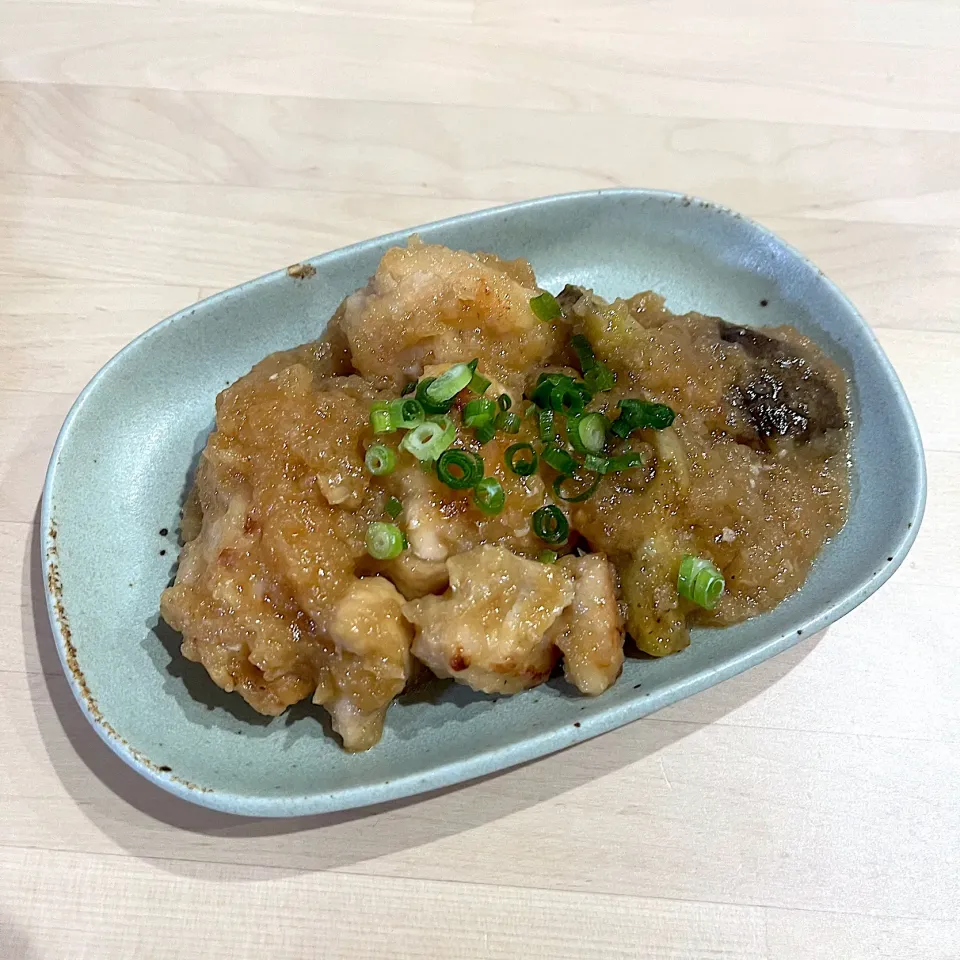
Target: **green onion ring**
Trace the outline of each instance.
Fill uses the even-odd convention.
[[[456,437],[456,428],[452,420],[448,417],[442,415],[433,419],[428,420],[414,428],[406,434],[401,442],[401,448],[406,450],[422,461],[429,461],[436,460],[454,441]]]
[[[425,412],[421,403],[412,397],[401,397],[390,402],[388,406],[392,425],[394,429],[398,428],[408,430],[422,423],[425,419]]]
[[[560,316],[562,312],[557,300],[548,292],[543,292],[529,301],[531,309],[537,318],[544,322],[548,322]]]
[[[462,390],[468,386],[473,377],[473,370],[469,363],[457,363],[452,366],[435,378],[425,389],[425,394],[432,403],[439,404],[451,401]]]
[[[469,401],[464,407],[462,416],[464,425],[471,428],[484,425],[494,421],[497,410],[497,403],[491,399],[480,397]]]
[[[374,443],[367,450],[365,456],[365,464],[370,473],[375,476],[384,476],[392,473],[396,466],[396,453],[392,448],[382,443]]]
[[[509,434],[515,434],[519,432],[521,424],[521,418],[516,413],[503,411],[496,417],[495,428]]]
[[[481,511],[489,515],[499,514],[503,509],[505,501],[505,492],[499,481],[494,477],[485,477],[474,487],[474,502]]]
[[[577,463],[573,456],[561,447],[551,444],[545,447],[541,453],[541,459],[563,476],[571,475],[576,469]]]
[[[538,465],[538,456],[532,444],[528,443],[516,443],[507,448],[505,452],[505,462],[507,466],[514,474],[525,477],[535,473]],[[529,454],[528,458],[518,459],[519,454]]]
[[[434,383],[436,378],[428,377],[418,381],[416,392],[416,399],[423,405],[425,412],[429,415],[433,415],[445,413],[450,409],[453,401],[436,402],[429,398],[427,391],[430,386]]]
[[[483,476],[483,460],[477,455],[461,449],[448,449],[442,453],[436,462],[436,468],[439,479],[447,486],[455,490],[469,489],[475,486]]]
[[[691,555],[685,555],[681,562],[678,575],[677,588],[680,595],[707,610],[714,609],[722,596],[725,586],[724,578],[718,569],[708,560]]]
[[[396,524],[376,521],[369,524],[366,534],[366,544],[367,552],[376,559],[385,560],[395,559],[404,550],[404,535]]]
[[[588,454],[598,454],[604,449],[609,423],[604,415],[600,413],[592,412],[568,419],[567,427],[567,436],[571,444],[577,452]]]
[[[563,512],[553,504],[540,508],[533,513],[531,520],[532,529],[536,536],[545,542],[551,544],[558,544],[566,541],[569,534],[569,524]]]

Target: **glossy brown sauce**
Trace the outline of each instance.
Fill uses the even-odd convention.
[[[366,749],[379,739],[387,705],[424,667],[489,692],[512,692],[546,680],[558,662],[580,692],[599,693],[615,680],[623,659],[624,626],[642,652],[662,656],[687,646],[689,625],[729,625],[771,608],[801,586],[820,548],[843,525],[848,497],[845,375],[813,344],[788,327],[753,331],[701,314],[672,315],[652,292],[610,304],[575,287],[558,296],[564,315],[545,324],[528,307],[537,285],[528,265],[413,243],[387,253],[369,287],[346,298],[323,340],[270,356],[217,398],[216,427],[204,451],[183,519],[184,549],[176,583],[162,595],[162,616],[184,635],[183,654],[203,664],[215,682],[271,716],[309,695],[328,710],[348,749]],[[568,339],[582,333],[618,377],[613,391],[597,395],[590,407],[615,417],[618,398],[635,397],[665,403],[678,413],[672,428],[635,434],[628,445],[647,454],[643,468],[605,476],[591,500],[562,506],[572,531],[555,566],[535,561],[546,545],[530,530],[531,513],[554,500],[549,469],[524,478],[505,468],[504,450],[517,441],[538,441],[534,417],[524,417],[519,435],[500,434],[482,447],[464,430],[458,445],[478,452],[506,492],[505,510],[492,518],[478,511],[467,491],[453,491],[406,452],[390,476],[374,478],[364,466],[372,401],[397,397],[404,383],[454,362],[479,358],[481,370],[524,411],[523,396],[543,370],[576,370]],[[717,609],[707,612],[678,596],[676,574],[685,553],[711,559],[723,573],[727,587]],[[408,549],[394,561],[375,561],[365,551],[367,524],[384,520],[389,497],[400,499]]]

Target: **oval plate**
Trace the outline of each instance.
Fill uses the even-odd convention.
[[[729,210],[679,195],[639,190],[613,190],[552,197],[473,213],[417,228],[424,240],[530,260],[545,289],[576,282],[609,297],[655,288],[675,313],[696,310],[753,325],[792,324],[812,338],[849,372],[854,386],[853,500],[847,525],[822,553],[802,591],[771,612],[730,629],[695,631],[690,649],[663,660],[628,658],[620,681],[599,699],[579,697],[562,680],[498,701],[460,686],[440,686],[436,699],[404,697],[390,709],[382,742],[364,755],[347,755],[331,735],[321,710],[301,704],[270,722],[215,686],[202,669],[179,656],[179,637],[158,621],[158,597],[173,575],[179,510],[195,460],[212,426],[215,395],[267,354],[317,337],[344,295],[365,284],[387,247],[405,242],[412,229],[347,247],[216,295],[161,322],[121,351],[87,386],[68,415],[52,456],[41,507],[48,608],[62,663],[81,708],[110,748],[152,782],[187,800],[235,814],[284,817],[352,808],[435,789],[527,761],[620,726],[749,668],[842,616],[876,590],[899,565],[916,536],[925,500],[925,472],[919,432],[901,385],[863,318],[823,274],[775,235]]]

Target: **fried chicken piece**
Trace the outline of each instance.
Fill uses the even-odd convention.
[[[363,464],[363,441],[368,433],[369,386],[353,377],[325,377],[310,365],[295,361],[286,366],[269,359],[218,397],[217,425],[203,452],[183,523],[185,542],[176,581],[161,597],[161,614],[168,623],[183,634],[182,653],[203,665],[219,687],[240,693],[257,712],[272,716],[310,695],[327,708],[348,750],[366,749],[380,738],[386,706],[403,688],[413,660],[409,652],[412,630],[399,611],[404,598],[385,578],[356,579],[358,563],[366,556],[364,537],[368,522],[382,514],[382,499],[370,496],[370,477]]]
[[[563,612],[550,630],[550,637],[564,655],[564,675],[582,694],[595,695],[602,693],[613,684],[619,675],[623,662],[624,629],[616,594],[616,579],[613,565],[601,554],[590,554],[582,557],[569,556],[560,561],[559,567],[574,576],[574,595],[572,604]]]
[[[521,381],[523,372],[549,357],[560,343],[555,327],[536,318],[528,303],[538,292],[532,271],[524,261],[505,262],[490,254],[476,254],[423,243],[414,236],[407,246],[387,250],[368,286],[346,298],[339,323],[350,345],[353,365],[362,374],[390,377],[397,384],[421,375],[425,365],[456,362],[477,357],[482,369],[508,385]]]
[[[447,562],[451,588],[441,597],[431,596],[404,604],[404,616],[417,627],[413,648],[414,655],[440,677],[452,677],[474,689],[488,693],[512,694],[545,681],[550,675],[560,655],[547,632],[574,597],[574,578],[562,568],[519,557],[502,547],[483,546],[450,558]]]
[[[382,577],[375,576],[355,580],[334,609],[328,633],[336,648],[327,665],[313,699],[327,709],[331,716],[334,730],[342,737],[344,747],[350,751],[364,750],[376,744],[381,737],[385,714],[390,702],[403,690],[411,673],[412,663],[410,652],[412,629],[401,613],[404,598],[389,581]]]

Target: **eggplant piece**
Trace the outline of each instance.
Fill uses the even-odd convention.
[[[719,330],[721,340],[738,345],[749,359],[745,378],[733,388],[731,402],[741,411],[755,436],[744,437],[745,441],[789,439],[804,443],[831,430],[842,429],[847,424],[844,411],[836,392],[826,378],[811,367],[810,363],[788,344],[758,331],[720,321]]]

